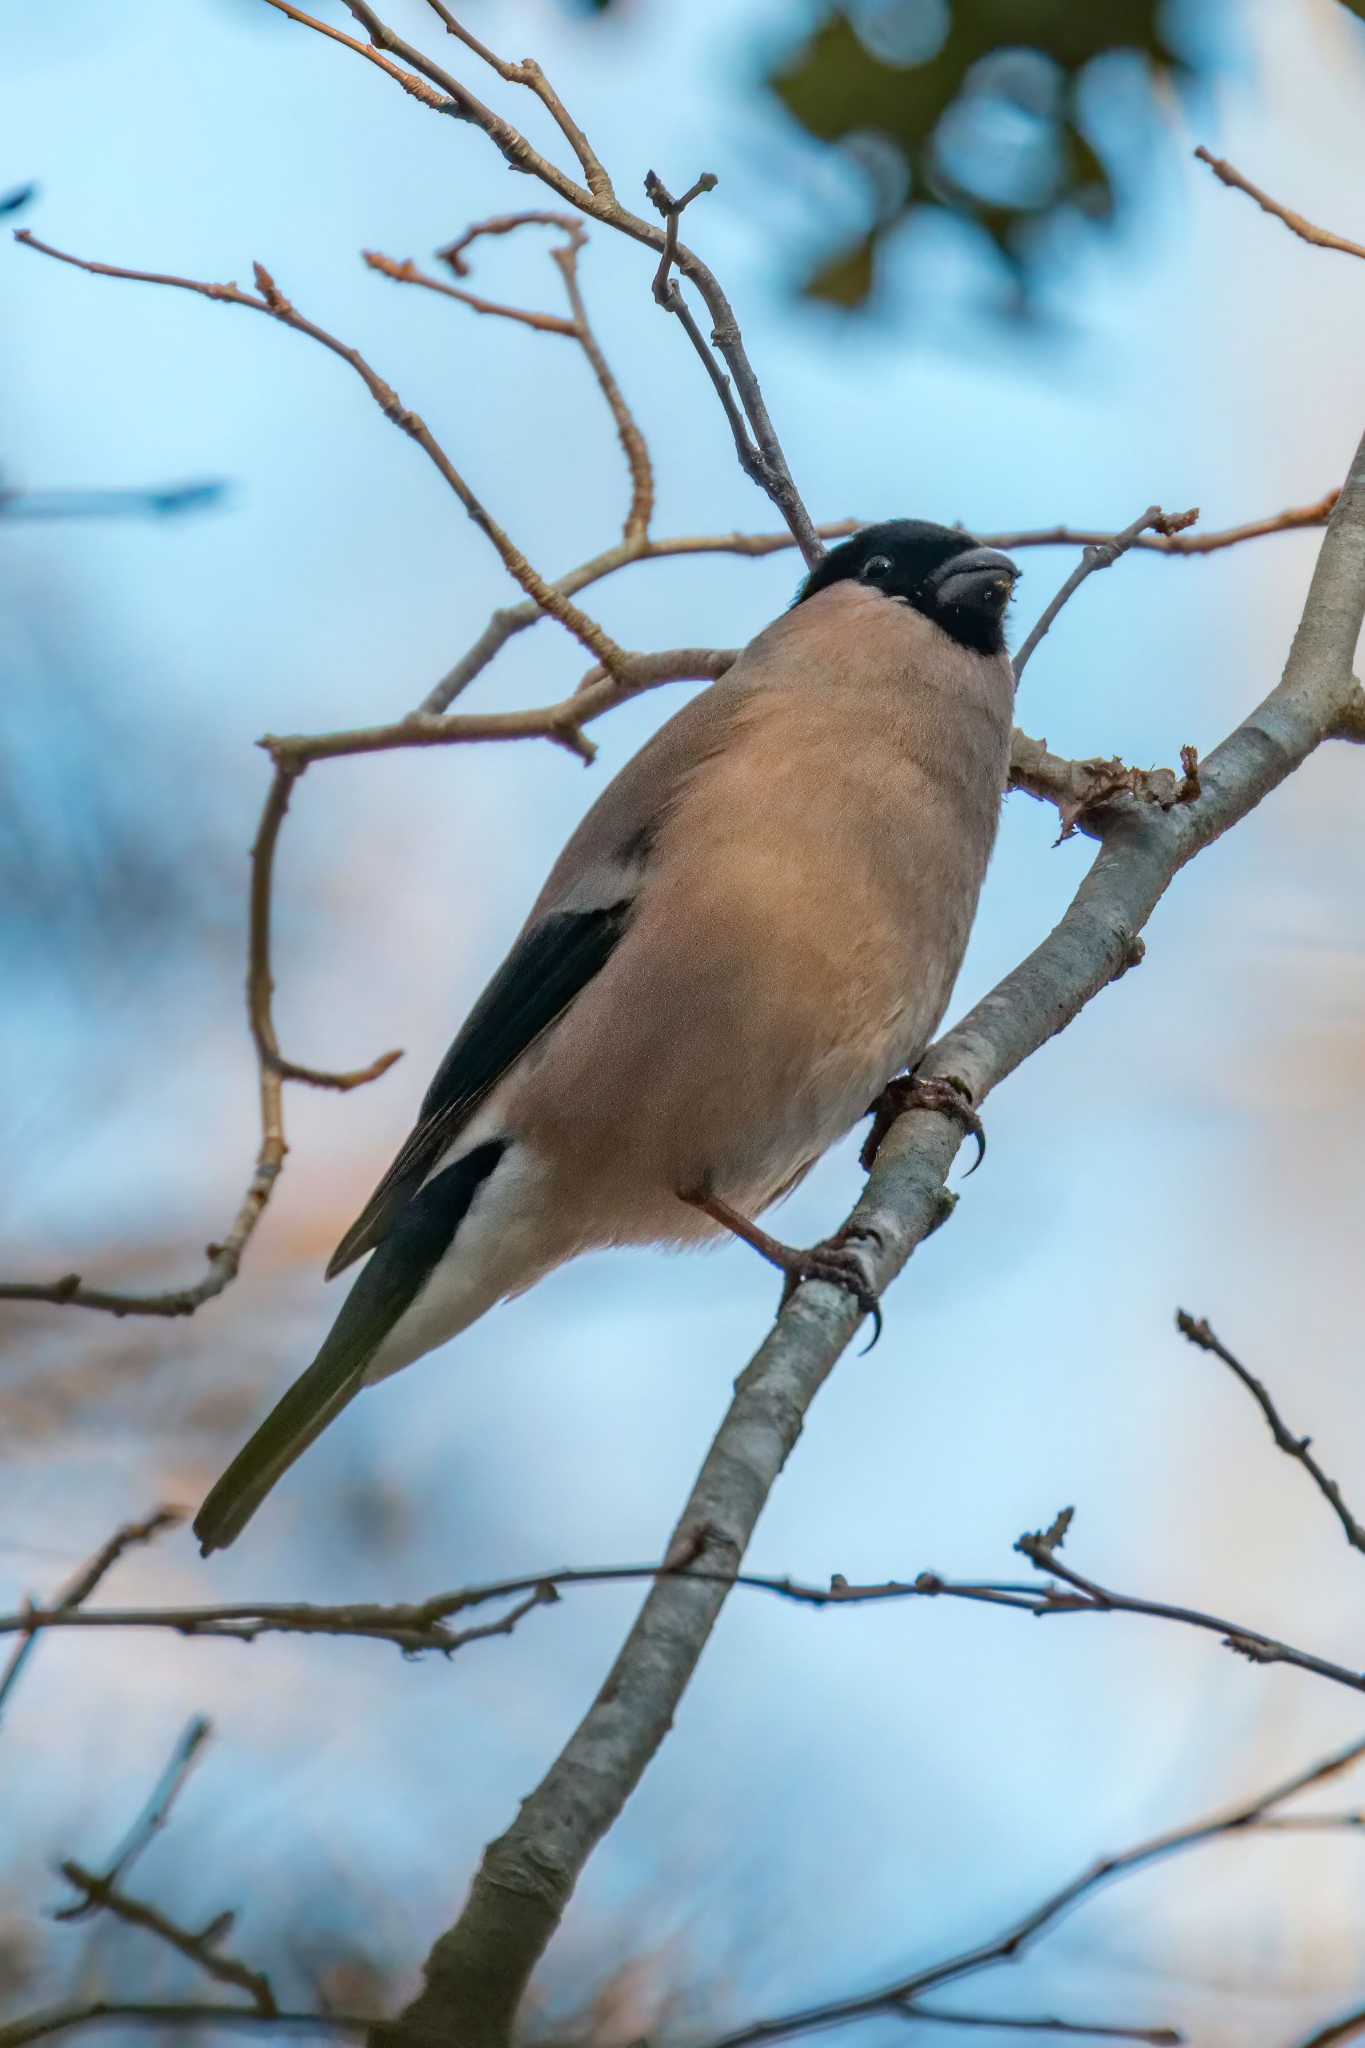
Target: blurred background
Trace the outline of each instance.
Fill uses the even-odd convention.
[[[1001,0],[740,0],[725,8],[470,1],[467,22],[506,55],[536,54],[630,196],[651,165],[675,190],[717,172],[687,231],[732,293],[795,472],[817,518],[915,514],[994,531],[1066,522],[1116,529],[1154,499],[1218,527],[1312,500],[1340,481],[1360,429],[1359,268],[1296,240],[1190,159],[1203,141],[1308,217],[1358,237],[1365,28],[1339,0],[1128,0],[1098,9]],[[221,495],[170,517],[0,518],[5,1274],[152,1288],[192,1279],[238,1204],[257,1142],[254,1064],[241,1003],[248,854],[267,775],[258,735],[387,721],[412,707],[512,591],[485,542],[343,364],[270,322],[183,295],[88,277],[7,247],[0,485],[17,493],[222,481]],[[805,1577],[1010,1576],[1012,1540],[1074,1501],[1077,1565],[1123,1589],[1207,1606],[1346,1662],[1365,1662],[1365,1568],[1225,1372],[1174,1334],[1176,1304],[1212,1318],[1358,1503],[1365,1501],[1359,1295],[1365,938],[1358,753],[1329,746],[1175,886],[1132,973],[991,1099],[989,1162],[891,1296],[881,1346],[840,1365],[758,1530],[751,1565]],[[869,1987],[1001,1927],[1092,1858],[1270,1783],[1361,1728],[1350,1694],[1140,1619],[1048,1625],[952,1602],[824,1613],[735,1596],[658,1762],[589,1870],[537,1987],[537,2024],[611,2043],[706,2031]],[[81,1986],[169,1996],[193,1980],[136,1930],[52,1927],[56,1860],[108,1856],[194,1709],[217,1737],[134,1885],[192,1924],[238,1905],[238,1944],[294,2003],[405,1995],[476,1864],[586,1708],[639,1601],[630,1587],[583,1591],[446,1666],[356,1642],[54,1635],[37,1646],[0,1739],[0,1986],[15,2009]],[[657,692],[600,724],[595,769],[540,744],[382,755],[315,767],[298,790],[277,867],[277,1018],[288,1055],[345,1068],[401,1043],[402,1064],[352,1096],[288,1092],[289,1166],[234,1288],[184,1324],[8,1306],[0,1320],[0,1605],[55,1587],[121,1520],[165,1499],[193,1505],[335,1314],[320,1267],[405,1132],[433,1065],[503,951],[560,842],[612,772],[682,697]],[[360,248],[423,259],[473,219],[538,201],[475,131],[431,118],[370,66],[247,0],[75,0],[7,22],[3,185],[42,188],[16,220],[82,256],[245,283],[253,260],[398,386],[538,566],[559,573],[614,538],[627,496],[618,452],[577,351],[370,275]],[[740,1246],[695,1262],[626,1252],[580,1262],[348,1410],[229,1553],[202,1564],[186,1531],[128,1558],[101,1597],[128,1602],[407,1599],[491,1576],[657,1556],[741,1366],[771,1320],[773,1277]],[[975,1986],[964,2007],[1185,2026],[1203,2043],[1291,2042],[1362,1990],[1365,1847],[1353,1836],[1264,1836],[1222,1844],[1095,1898],[1016,1970]],[[1185,740],[1207,751],[1277,678],[1315,556],[1312,532],[1188,561],[1133,555],[1070,606],[1027,672],[1019,720],[1061,751],[1171,764]],[[594,230],[580,268],[591,314],[656,454],[660,533],[771,529],[693,355],[650,300],[647,253]],[[591,608],[627,646],[742,642],[791,599],[800,563],[790,554],[639,566],[591,593]],[[1012,796],[954,1012],[974,1001],[1054,924],[1091,857],[1040,805]],[[548,702],[582,674],[582,652],[544,624],[512,644],[467,707]],[[558,278],[534,238],[476,249],[475,290],[557,307]],[[811,1177],[783,1215],[794,1242],[831,1229],[859,1187],[855,1140]],[[455,71],[552,149],[538,109],[468,61]],[[1049,550],[1025,557],[1020,634],[1072,562]],[[390,0],[393,23],[452,63],[418,0]]]

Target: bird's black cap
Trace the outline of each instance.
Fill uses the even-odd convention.
[[[860,582],[910,606],[932,620],[960,644],[989,655],[1004,651],[1003,615],[1019,571],[1009,557],[985,546],[960,529],[904,518],[870,525],[830,551],[808,576],[795,602],[802,603],[843,580]]]

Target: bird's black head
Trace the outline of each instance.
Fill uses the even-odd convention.
[[[965,531],[905,518],[868,526],[831,551],[808,576],[795,602],[800,603],[843,580],[859,583],[907,604],[931,620],[962,645],[989,655],[1004,651],[1003,617],[1019,571],[1008,556],[983,546]]]

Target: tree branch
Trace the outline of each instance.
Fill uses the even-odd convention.
[[[854,2020],[894,2013],[916,2015],[926,2010],[917,2003],[922,1993],[1014,1960],[1094,1891],[1160,1860],[1260,1827],[1273,1811],[1295,1796],[1350,1769],[1365,1756],[1365,1738],[1360,1738],[1243,1804],[1206,1819],[1151,1838],[1115,1856],[1100,1858],[1005,1930],[1000,1936],[865,1994],[754,2023],[709,2044],[709,2048],[753,2048],[753,2044],[795,2036]],[[1180,2039],[1165,2031],[1165,2040]]]
[[[1118,757],[1074,761],[1050,753],[1045,741],[1036,741],[1016,728],[1012,742],[1009,787],[1057,805],[1061,823],[1057,846],[1081,829],[1098,836],[1095,823],[1085,821],[1121,796],[1157,804],[1162,810],[1197,800],[1201,792],[1197,752],[1190,744],[1181,748],[1182,771],[1179,779],[1171,769],[1129,769]]]
[[[398,281],[415,283],[465,304],[481,314],[504,318],[578,341],[610,410],[631,476],[632,494],[622,533],[627,542],[646,536],[654,500],[652,464],[647,444],[591,326],[578,279],[577,260],[587,236],[580,222],[571,215],[541,211],[531,211],[495,217],[473,225],[439,253],[459,278],[469,274],[465,253],[475,240],[486,235],[505,235],[529,224],[556,226],[568,237],[564,245],[550,252],[562,279],[570,308],[570,318],[521,309],[481,299],[463,288],[426,275],[411,260],[401,263],[371,251],[362,252],[368,266]]]
[[[130,1869],[167,1822],[175,1802],[211,1733],[211,1725],[204,1716],[193,1717],[180,1735],[156,1785],[121,1842],[103,1876],[94,1880],[96,1888],[113,1886]],[[54,1918],[64,1921],[80,1920],[98,1907],[99,1902],[88,1900],[56,1910]]]
[[[1361,442],[1324,538],[1298,630],[1280,683],[1202,765],[1200,799],[1162,812],[1156,805],[1119,805],[1108,814],[1096,861],[1057,930],[932,1050],[919,1071],[958,1082],[975,1105],[1124,970],[1141,927],[1181,867],[1247,814],[1307,757],[1337,721],[1352,686],[1351,665],[1365,607],[1365,441]],[[462,1914],[428,1956],[425,1989],[397,2020],[373,2031],[375,2047],[459,2039],[462,2048],[504,2048],[523,1990],[597,1841],[616,1818],[666,1733],[724,1601],[724,1588],[692,1582],[683,1573],[656,1581],[599,1697],[506,1833],[489,1846]],[[798,1435],[805,1413],[862,1319],[855,1301],[838,1289],[816,1280],[798,1288],[743,1376],[670,1544],[668,1560],[736,1570],[758,1515]],[[845,1229],[869,1247],[872,1279],[883,1291],[952,1205],[943,1182],[962,1137],[958,1123],[938,1111],[910,1110],[895,1125]]]
[[[1311,1453],[1311,1437],[1297,1437],[1285,1424],[1266,1387],[1219,1340],[1205,1318],[1194,1319],[1183,1310],[1177,1310],[1176,1327],[1193,1345],[1218,1357],[1250,1393],[1263,1414],[1277,1448],[1302,1465],[1335,1513],[1349,1545],[1365,1554],[1365,1530],[1346,1505],[1339,1484],[1328,1476]]]
[[[627,210],[615,197],[611,182],[577,125],[571,122],[538,65],[507,66],[464,29],[446,7],[429,0],[448,32],[506,79],[527,85],[551,111],[574,148],[589,184],[580,185],[534,148],[520,132],[482,103],[472,92],[395,32],[364,0],[346,0],[349,10],[371,39],[369,48],[283,0],[265,0],[280,13],[365,57],[430,109],[480,127],[514,170],[533,176],[577,210],[663,255],[668,233]],[[787,523],[809,567],[825,552],[792,476],[743,340],[734,310],[713,272],[690,248],[678,241],[673,254],[677,269],[698,290],[712,319],[712,339],[734,382],[759,458],[754,475]]]
[[[635,545],[618,543],[556,580],[555,587],[569,596],[637,561],[717,553],[759,558],[794,547],[792,534],[780,533],[699,535],[644,540]],[[1226,529],[1203,533],[1143,534],[1133,544],[1135,549],[1197,556],[1219,551],[1258,537],[1325,525],[1338,494],[1334,489],[1317,502]],[[421,703],[422,712],[439,714],[488,666],[508,639],[538,622],[545,614],[530,600],[495,611],[476,641]],[[1110,537],[1090,530],[1059,527],[980,535],[983,544],[1010,550],[1057,545],[1098,545]],[[818,525],[815,532],[822,541],[848,537],[868,521],[850,518]]]
[[[43,519],[167,516],[202,510],[220,501],[229,487],[220,479],[203,482],[145,488],[79,489],[43,489],[25,490],[0,487],[0,518]]]
[[[961,2013],[915,2003],[904,2003],[897,2010],[906,2019],[931,2020],[939,2025],[1051,2034],[1075,2037],[1119,2039],[1154,2044],[1156,2048],[1176,2048],[1185,2038],[1172,2028],[1069,2021],[1056,2017],[1028,2018],[997,2015]]]
[[[1178,515],[1167,515],[1157,506],[1151,506],[1121,533],[1085,547],[1081,560],[1030,631],[1013,660],[1016,683],[1021,678],[1026,664],[1064,606],[1092,573],[1113,566],[1144,532],[1154,528],[1159,535],[1169,537],[1194,524],[1198,517],[1197,508]]]
[[[347,1636],[391,1643],[408,1656],[429,1651],[449,1654],[471,1642],[507,1634],[536,1607],[554,1604],[560,1589],[648,1581],[683,1572],[693,1581],[727,1590],[736,1587],[760,1591],[798,1604],[820,1608],[952,1595],[1041,1611],[1048,1605],[1045,1593],[1036,1587],[949,1583],[927,1573],[915,1580],[852,1584],[836,1573],[826,1586],[778,1576],[727,1571],[690,1562],[558,1568],[535,1574],[444,1592],[417,1603],[316,1605],[308,1603],[253,1602],[185,1607],[115,1608],[34,1607],[0,1617],[0,1635],[21,1634],[28,1638],[53,1629],[161,1629],[184,1636],[251,1641],[270,1633]],[[445,1626],[454,1616],[503,1600],[520,1603],[495,1623],[457,1632]]]
[[[316,760],[402,748],[544,737],[591,761],[595,752],[580,728],[644,690],[675,680],[712,680],[734,663],[736,649],[688,648],[622,656],[613,676],[594,669],[573,695],[553,705],[525,711],[436,717],[422,711],[389,725],[324,734],[280,736],[267,735],[259,742],[280,768],[299,769]]]
[[[421,448],[478,528],[492,544],[509,573],[548,616],[554,617],[610,671],[622,653],[604,630],[543,579],[482,504],[419,415],[413,413],[359,352],[299,314],[261,263],[252,264],[259,296],[243,291],[234,284],[220,284],[137,270],[79,258],[38,240],[29,230],[16,230],[15,240],[42,254],[94,274],[182,289],[220,303],[235,304],[261,313],[318,342],[353,368],[385,416]]]
[[[49,1612],[54,1616],[76,1613],[127,1549],[153,1540],[159,1533],[185,1520],[183,1510],[161,1506],[143,1521],[122,1526],[59,1592]],[[20,1626],[21,1637],[0,1675],[0,1717],[31,1652],[36,1630]]]
[[[206,1247],[207,1273],[191,1286],[149,1294],[135,1294],[87,1287],[75,1271],[53,1282],[0,1282],[0,1299],[33,1301],[110,1313],[117,1317],[132,1315],[171,1318],[190,1315],[223,1292],[238,1274],[245,1249],[269,1201],[288,1152],[283,1123],[282,1083],[292,1081],[344,1092],[379,1078],[402,1054],[391,1050],[361,1069],[337,1073],[304,1066],[282,1057],[273,1021],[270,934],[274,860],[278,838],[294,784],[305,763],[277,763],[251,852],[252,872],[249,902],[246,993],[249,1024],[257,1057],[261,1136],[251,1179],[225,1238]]]
[[[220,1915],[198,1932],[184,1928],[155,1907],[119,1891],[111,1880],[88,1871],[74,1859],[63,1860],[60,1872],[82,1895],[81,1910],[105,1911],[126,1924],[145,1930],[194,1964],[213,1980],[246,1991],[260,2017],[277,2018],[280,2012],[267,1975],[250,1968],[242,1959],[221,1953],[216,1945],[231,1929],[235,1917],[230,1911]]]
[[[92,2026],[267,2028],[266,2041],[276,2040],[280,2029],[306,2034],[362,2033],[373,2023],[368,2017],[341,2013],[291,2010],[265,2014],[250,2006],[195,2002],[157,2003],[96,1999],[47,2008],[10,2022],[0,2022],[0,2048],[29,2048],[29,2044]]]
[[[1198,146],[1193,153],[1196,158],[1206,164],[1223,184],[1247,195],[1266,213],[1278,219],[1300,238],[1316,246],[1365,258],[1365,246],[1347,240],[1317,226],[1271,197],[1252,183],[1227,160],[1216,157],[1206,147]]]

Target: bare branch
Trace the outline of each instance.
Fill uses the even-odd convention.
[[[193,1717],[180,1735],[155,1787],[124,1837],[103,1876],[94,1880],[96,1887],[112,1886],[130,1869],[167,1822],[175,1802],[212,1730],[205,1716]],[[87,1900],[55,1911],[54,1918],[67,1922],[84,1918],[100,1903]]]
[[[412,259],[396,260],[374,250],[364,250],[361,257],[369,268],[397,282],[415,284],[435,293],[452,299],[483,315],[498,317],[526,326],[534,331],[576,338],[576,330],[572,321],[560,315],[519,308],[488,300],[422,271]]]
[[[96,1999],[44,2009],[8,2023],[0,2022],[0,2048],[28,2048],[33,2043],[93,2026],[166,2027],[268,2028],[267,2041],[276,2039],[281,2028],[300,2034],[363,2033],[374,2023],[368,2017],[343,2013],[288,2010],[267,2015],[250,2006],[204,2003],[155,2003]]]
[[[1343,2048],[1343,2044],[1358,2040],[1365,2035],[1365,2008],[1358,2008],[1349,2014],[1317,2030],[1306,2040],[1300,2044],[1300,2048]]]
[[[29,1637],[54,1628],[117,1629],[161,1628],[180,1635],[249,1641],[270,1633],[349,1636],[391,1643],[408,1655],[431,1651],[449,1654],[473,1641],[506,1634],[535,1607],[554,1604],[560,1589],[655,1580],[682,1571],[697,1582],[722,1588],[743,1587],[816,1608],[950,1595],[1042,1611],[1048,1596],[1034,1585],[1015,1586],[951,1584],[926,1573],[914,1581],[889,1580],[868,1585],[852,1584],[836,1573],[826,1586],[783,1577],[713,1569],[693,1563],[655,1563],[593,1567],[570,1567],[444,1592],[417,1603],[324,1605],[262,1602],[210,1606],[100,1609],[28,1606],[16,1614],[0,1615],[0,1636],[19,1633]],[[520,1603],[496,1623],[456,1633],[445,1625],[455,1616],[504,1600]]]
[[[316,341],[354,369],[385,416],[420,447],[459,500],[471,520],[488,538],[510,574],[547,614],[555,618],[610,670],[614,668],[622,652],[600,626],[544,581],[479,500],[421,418],[404,405],[390,385],[378,375],[359,352],[299,314],[261,263],[252,265],[259,296],[240,290],[234,283],[219,284],[132,269],[79,258],[38,240],[28,230],[17,230],[14,238],[24,245],[64,263],[98,275],[183,289],[217,302],[233,304],[257,311]]]
[[[569,596],[636,561],[715,553],[761,558],[796,545],[790,532],[759,534],[734,533],[650,539],[634,546],[618,543],[556,580],[555,587]],[[1190,555],[1211,553],[1263,536],[1325,525],[1337,495],[1335,489],[1318,502],[1220,531],[1141,535],[1133,544],[1135,549]],[[530,600],[495,611],[476,641],[424,699],[420,710],[439,714],[487,667],[510,637],[532,626],[544,615]],[[1094,545],[1108,537],[1090,530],[1059,527],[981,535],[982,544],[1011,549],[1057,545]],[[846,538],[869,522],[850,518],[818,525],[815,532],[822,541]],[[1361,712],[1359,736],[1365,736],[1365,712]],[[1343,729],[1341,737],[1358,736]]]
[[[1129,769],[1119,758],[1072,761],[1049,752],[1045,741],[1036,741],[1016,728],[1012,744],[1009,786],[1057,806],[1061,823],[1058,845],[1081,829],[1098,836],[1092,815],[1122,795],[1157,804],[1162,810],[1197,800],[1201,792],[1196,749],[1188,745],[1181,748],[1182,773],[1178,778],[1171,769]]]
[[[530,59],[515,63],[502,60],[457,22],[440,0],[427,1],[447,30],[507,82],[525,85],[541,99],[575,152],[590,191],[608,200],[614,198],[611,180],[582,131],[573,120],[546,79],[539,65]]]
[[[1062,2035],[1076,2037],[1119,2039],[1154,2044],[1156,2048],[1177,2048],[1185,2037],[1170,2027],[1148,2027],[1070,2021],[1055,2017],[1029,2018],[982,2014],[968,2014],[907,2002],[899,2006],[898,2011],[907,2019],[931,2020],[940,2025]]]
[[[0,487],[0,518],[43,519],[168,516],[201,510],[220,501],[228,487],[222,480],[145,488],[79,489],[44,489],[26,490]]]
[[[346,1072],[333,1072],[306,1066],[284,1058],[279,1049],[272,1008],[274,985],[271,961],[271,920],[274,861],[279,834],[301,767],[277,765],[251,852],[252,866],[248,947],[247,1005],[250,1026],[261,1070],[263,1119],[267,1136],[279,1139],[281,1164],[285,1152],[279,1091],[269,1083],[290,1080],[337,1092],[348,1092],[380,1077],[402,1057],[401,1050],[389,1050],[362,1068]]]
[[[1058,1552],[1072,1513],[1066,1509],[1050,1531],[1023,1535],[1014,1547],[1042,1573],[1074,1590],[1066,1594],[1050,1583],[1039,1594],[1032,1611],[1040,1616],[1092,1613],[1125,1613],[1174,1622],[1218,1635],[1224,1646],[1258,1664],[1288,1664],[1358,1692],[1365,1692],[1365,1672],[1324,1659],[1247,1626],[1201,1610],[1117,1592],[1094,1581],[1061,1560]],[[927,1572],[915,1582],[922,1593],[957,1597],[957,1588]],[[1015,1597],[1009,1604],[1020,1606],[1028,1604]]]
[[[1365,1738],[1360,1738],[1243,1804],[1187,1826],[1151,1838],[1115,1856],[1099,1859],[1013,1924],[1001,1936],[865,1994],[754,2023],[709,2044],[709,2048],[753,2048],[753,2044],[795,2036],[853,2020],[923,2009],[917,2004],[921,1994],[1015,1959],[1093,1892],[1158,1861],[1262,1826],[1269,1814],[1295,1796],[1350,1769],[1365,1756]],[[1179,2039],[1163,2030],[1162,2039]]]
[[[627,210],[615,197],[610,181],[576,124],[572,123],[537,65],[508,66],[468,33],[443,5],[435,9],[448,31],[505,78],[528,85],[550,110],[578,153],[588,185],[580,185],[531,146],[527,139],[442,68],[395,33],[364,0],[346,0],[350,10],[372,39],[368,48],[283,0],[266,0],[278,11],[368,59],[430,108],[480,127],[516,171],[531,174],[579,211],[662,254],[667,232]],[[697,288],[711,317],[713,342],[734,381],[759,456],[753,474],[786,521],[808,565],[814,566],[824,551],[791,474],[755,372],[747,354],[734,310],[711,269],[687,246],[678,241],[674,256],[678,271]],[[399,58],[396,66],[381,51]]]
[[[567,237],[565,245],[549,252],[561,274],[570,307],[571,318],[524,310],[478,298],[467,290],[424,274],[410,261],[398,263],[374,252],[362,252],[369,266],[398,281],[415,283],[464,303],[481,314],[510,319],[539,331],[564,335],[579,342],[609,407],[631,476],[632,494],[622,533],[628,542],[646,536],[654,499],[652,465],[647,444],[590,324],[578,279],[577,260],[587,235],[575,216],[543,211],[532,211],[495,217],[475,224],[439,253],[459,278],[469,274],[465,253],[475,240],[485,235],[504,235],[530,224],[558,227]]]
[[[146,1930],[193,1963],[214,1980],[246,1991],[260,2016],[276,2018],[279,2010],[267,1975],[254,1970],[238,1958],[223,1954],[216,1945],[231,1929],[235,1916],[229,1912],[218,1916],[199,1932],[184,1928],[155,1907],[119,1891],[110,1878],[95,1875],[73,1859],[65,1859],[60,1866],[61,1873],[82,1895],[81,1911],[106,1911],[126,1924]]]
[[[1144,533],[1137,536],[1130,545],[1135,550],[1186,556],[1205,555],[1272,534],[1326,525],[1339,493],[1335,489],[1310,505],[1288,508],[1279,513],[1224,529],[1201,532]],[[1098,546],[1106,544],[1112,537],[1093,530],[1059,527],[979,536],[984,544],[1010,550],[1035,546],[1067,545]]]
[[[290,1080],[344,1093],[379,1078],[402,1054],[394,1049],[364,1067],[350,1072],[331,1072],[298,1064],[281,1055],[273,1021],[270,934],[274,859],[278,837],[294,784],[305,763],[277,762],[253,846],[248,928],[247,1003],[249,1023],[257,1055],[261,1137],[251,1179],[224,1240],[207,1246],[207,1273],[189,1287],[142,1295],[87,1287],[74,1271],[51,1283],[0,1281],[0,1299],[33,1301],[110,1313],[117,1317],[132,1315],[171,1318],[190,1315],[220,1294],[236,1278],[246,1246],[266,1208],[288,1152],[283,1123],[282,1083]]]
[[[391,725],[314,735],[266,736],[260,742],[279,767],[299,768],[312,761],[401,748],[544,737],[589,760],[594,752],[580,728],[642,691],[673,680],[711,680],[734,663],[735,649],[691,648],[622,656],[612,677],[593,670],[574,695],[548,707],[526,711],[438,717],[421,711]]]
[[[1133,546],[1141,534],[1153,528],[1163,536],[1175,535],[1198,520],[1197,508],[1178,515],[1167,515],[1157,506],[1150,506],[1138,519],[1120,533],[1085,548],[1081,561],[1037,621],[1014,658],[1014,669],[1017,682],[1038,644],[1048,631],[1063,607],[1092,573],[1110,567]]]
[[[1336,1515],[1348,1543],[1358,1551],[1365,1552],[1365,1531],[1344,1502],[1339,1484],[1328,1476],[1311,1452],[1311,1437],[1297,1437],[1285,1424],[1266,1387],[1218,1339],[1206,1319],[1190,1317],[1184,1310],[1177,1310],[1176,1327],[1193,1345],[1218,1357],[1250,1393],[1263,1414],[1277,1448],[1302,1465]]]
[[[1265,212],[1280,220],[1297,236],[1313,245],[1365,258],[1365,247],[1318,227],[1270,196],[1253,184],[1227,160],[1216,157],[1206,147],[1198,146],[1193,153],[1195,157],[1206,164],[1223,184],[1246,194]]]
[[[180,1524],[185,1518],[183,1509],[160,1507],[141,1522],[127,1524],[119,1528],[59,1592],[50,1611],[58,1615],[76,1612],[129,1548],[151,1541],[164,1530]],[[0,1718],[31,1651],[36,1630],[21,1628],[21,1638],[0,1675]]]
[[[1116,804],[1108,814],[1097,860],[1056,931],[929,1052],[919,1070],[924,1077],[956,1081],[974,1105],[1124,971],[1141,928],[1181,867],[1245,816],[1310,754],[1336,722],[1352,688],[1351,664],[1365,609],[1365,445],[1362,440],[1322,544],[1298,630],[1279,685],[1201,765],[1201,798],[1163,812],[1156,805]],[[656,1581],[600,1695],[510,1827],[487,1850],[464,1910],[427,1959],[425,1989],[397,2020],[375,2031],[376,2048],[416,2042],[459,2013],[463,2048],[504,2048],[523,1990],[597,1841],[617,1817],[664,1736],[723,1603],[725,1590],[675,1573]],[[848,1292],[814,1280],[798,1287],[744,1374],[674,1535],[667,1559],[734,1571],[812,1401],[862,1319]],[[962,1136],[960,1123],[939,1112],[914,1108],[896,1121],[844,1232],[866,1244],[870,1279],[883,1292],[952,1204],[944,1183]]]
[[[716,186],[714,174],[703,173],[680,199],[675,200],[652,170],[645,177],[645,191],[666,222],[664,246],[652,286],[653,296],[661,308],[677,318],[713,385],[732,433],[737,458],[745,474],[764,488],[763,458],[751,435],[743,410],[735,399],[730,379],[725,373],[687,305],[672,268],[677,256],[677,224],[680,214],[693,199]]]

